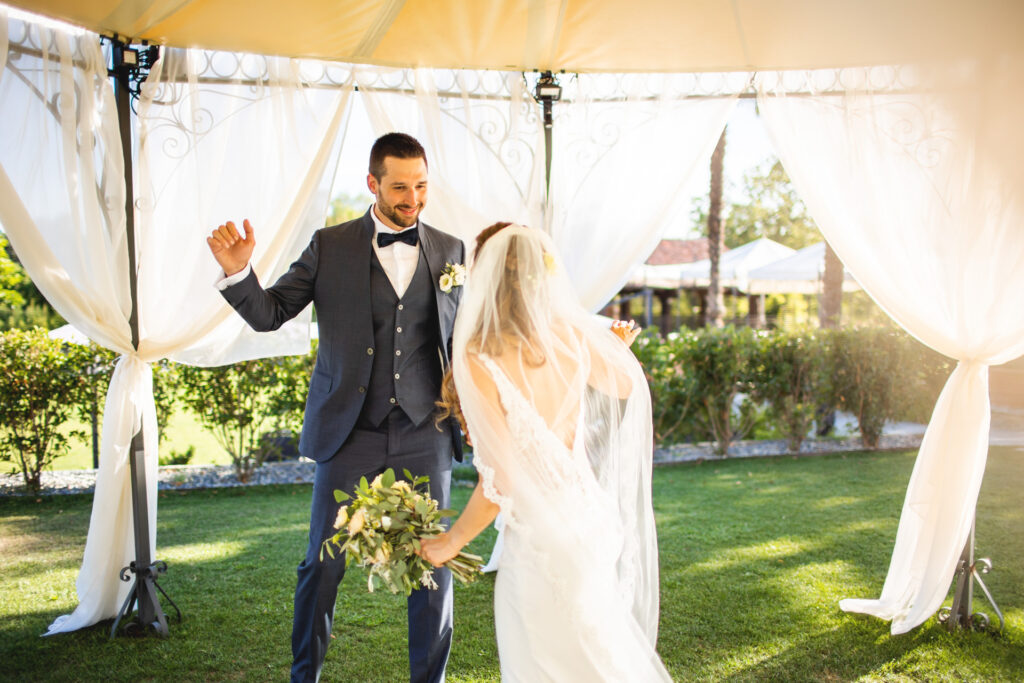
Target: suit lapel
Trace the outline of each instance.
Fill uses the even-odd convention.
[[[454,320],[454,300],[451,292],[445,293],[440,288],[440,278],[447,263],[443,248],[432,229],[421,221],[419,225],[420,244],[427,263],[432,284],[436,304],[439,329],[439,337],[443,348],[451,333],[452,324]],[[447,364],[446,349],[442,348],[442,363]]]
[[[353,285],[354,309],[359,319],[352,321],[355,329],[364,329],[373,330],[371,303],[371,261],[373,253],[372,241],[375,230],[373,221],[369,211],[363,216],[358,230],[353,235],[354,239],[350,249],[343,250],[342,256],[347,257],[349,270]]]

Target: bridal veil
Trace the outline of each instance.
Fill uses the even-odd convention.
[[[581,622],[573,625],[608,637],[611,620],[618,639],[623,627],[644,646],[627,652],[631,660],[641,651],[653,660],[658,618],[658,573],[657,546],[651,499],[652,436],[650,394],[641,367],[626,344],[579,304],[549,237],[541,231],[514,225],[499,230],[479,248],[467,280],[454,331],[453,373],[486,496],[500,506],[507,533],[516,537],[530,558],[523,572],[540,572],[561,588],[554,592]],[[608,649],[607,639],[595,637],[592,647]],[[581,656],[608,657],[609,652],[584,652]]]

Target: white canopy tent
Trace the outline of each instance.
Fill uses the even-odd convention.
[[[788,256],[748,271],[746,292],[751,294],[793,293],[798,294],[820,294],[823,290],[824,263],[826,242],[819,242],[803,248]],[[844,271],[843,292],[858,291],[860,287],[851,273]]]
[[[113,34],[174,46],[335,60],[350,63],[410,67],[515,70],[551,69],[577,73],[610,72],[710,72],[807,69],[912,63],[926,58],[996,53],[1019,41],[1024,9],[1015,0],[734,0],[433,0],[304,0],[300,3],[283,3],[278,0],[91,0],[11,0],[8,4],[75,24],[101,34]]]
[[[938,402],[910,482],[890,570],[880,600],[846,602],[843,607],[891,619],[894,634],[911,629],[939,608],[970,529],[988,447],[987,367],[1024,353],[1024,314],[1006,298],[1024,289],[1023,132],[1018,124],[1024,76],[1024,4],[1016,2],[781,0],[602,2],[526,0],[485,3],[451,0],[280,3],[221,0],[85,3],[41,0],[13,4],[86,27],[84,32],[14,20],[0,7],[0,218],[34,281],[63,316],[98,342],[123,354],[108,395],[100,472],[75,614],[55,622],[51,631],[72,630],[114,615],[126,589],[116,575],[132,555],[125,460],[131,435],[146,422],[146,467],[155,467],[157,446],[148,362],[164,357],[211,364],[258,354],[294,352],[306,345],[306,334],[250,338],[207,284],[215,273],[200,236],[212,225],[245,212],[262,229],[254,264],[264,282],[281,272],[321,219],[353,92],[364,98],[376,131],[404,130],[422,138],[431,156],[432,201],[426,218],[466,238],[490,220],[506,217],[544,227],[555,237],[584,302],[597,309],[653,248],[690,170],[706,161],[739,93],[755,94],[770,137],[823,234],[868,293],[911,334],[960,362]],[[111,89],[96,33],[114,33],[173,46],[157,64],[138,102],[136,161],[140,340],[136,349],[130,340],[122,149]],[[521,71],[546,68],[575,72],[561,76],[564,101],[555,109],[552,180],[547,190],[541,169],[542,121]],[[150,491],[151,524],[155,532],[155,491]],[[313,62],[298,57],[332,58],[344,63]]]
[[[744,292],[748,291],[749,273],[755,269],[795,254],[796,250],[767,238],[759,238],[723,253],[719,262],[719,281],[722,287],[734,288]],[[708,287],[710,282],[710,258],[684,265],[678,270],[678,276],[681,287]]]

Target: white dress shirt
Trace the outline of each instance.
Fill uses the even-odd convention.
[[[378,247],[376,233],[387,233],[394,234],[398,232],[385,225],[378,217],[375,204],[371,209],[371,213],[376,229],[372,239],[372,246],[387,276],[399,298],[403,296],[411,281],[418,264],[419,252],[419,245],[409,245],[403,242],[395,242],[386,247]],[[223,290],[245,279],[251,270],[251,265],[247,264],[243,270],[231,276],[224,276],[215,283],[218,290]]]
[[[407,289],[414,275],[419,260],[419,243],[412,245],[397,241],[385,247],[379,247],[377,240],[377,233],[398,234],[398,232],[385,225],[378,217],[375,204],[371,211],[376,230],[372,242],[373,248],[398,297],[402,297]]]

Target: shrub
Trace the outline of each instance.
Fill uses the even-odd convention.
[[[695,419],[694,380],[681,366],[680,347],[689,342],[688,337],[674,332],[663,339],[655,329],[648,328],[641,333],[632,347],[644,370],[652,396],[653,429],[655,442],[662,444],[682,442],[696,433]]]
[[[776,332],[759,336],[752,366],[753,397],[767,403],[767,416],[786,440],[790,451],[797,452],[813,424],[816,412],[820,405],[828,400],[824,374],[825,365],[824,344],[816,332],[809,330],[801,332]]]
[[[727,454],[729,445],[735,440],[742,439],[751,429],[758,418],[757,406],[749,397],[752,387],[752,369],[757,351],[757,338],[754,330],[729,326],[724,328],[705,328],[690,335],[682,335],[677,357],[683,373],[688,377],[688,388],[692,401],[696,404],[695,419],[714,444],[716,452],[721,455]]]
[[[260,437],[256,449],[259,453],[252,456],[264,462],[276,462],[288,460],[294,460],[299,457],[298,446],[299,439],[297,434],[288,429],[280,429],[263,433]]]
[[[829,375],[829,393],[832,404],[854,414],[857,418],[863,444],[868,448],[877,448],[885,422],[896,418],[906,411],[906,406],[920,400],[918,372],[915,356],[920,352],[913,348],[907,335],[890,328],[833,329],[827,336],[828,344],[827,360]]]
[[[98,425],[102,423],[106,397],[113,371],[119,359],[115,352],[90,342],[87,346],[78,347],[84,363],[83,374],[84,383],[80,391],[75,394],[74,399],[76,413],[82,421],[93,424],[93,432],[91,437],[83,432],[82,436],[86,442],[98,438]],[[167,360],[152,363],[153,388],[158,430],[163,433],[172,414],[177,407],[180,390],[180,381],[177,365]]]
[[[260,448],[260,438],[270,427],[277,428],[295,421],[297,385],[304,381],[308,387],[308,376],[295,370],[303,364],[290,357],[281,357],[245,361],[232,365],[210,368],[180,366],[182,402],[196,414],[204,426],[209,429],[231,458],[238,480],[247,482],[254,469],[262,465],[267,452]]]
[[[171,451],[166,455],[159,456],[159,466],[166,466],[186,465],[190,463],[195,454],[195,446],[191,445],[183,451]]]
[[[163,433],[171,416],[180,404],[182,388],[181,366],[166,359],[152,363],[153,383],[153,390],[158,430]]]
[[[29,331],[13,330],[0,334],[0,450],[0,459],[16,462],[22,473],[26,487],[33,492],[40,491],[42,470],[56,458],[67,453],[69,436],[78,436],[77,431],[67,435],[59,429],[71,416],[86,385],[86,369],[92,360],[83,347],[65,344],[59,340],[50,339],[42,328],[37,328]]]

